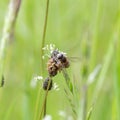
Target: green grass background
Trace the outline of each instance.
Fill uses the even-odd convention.
[[[92,84],[89,85],[87,91],[87,112],[89,109],[96,97],[98,98],[95,103],[92,113],[91,120],[120,120],[120,1],[118,0],[50,0],[48,22],[47,26],[46,39],[45,44],[55,44],[57,48],[65,52],[67,52],[68,56],[80,57],[82,58],[80,62],[75,62],[71,63],[71,67],[69,68],[68,73],[70,77],[75,79],[79,84],[77,85],[81,91],[83,84],[86,84],[89,74],[94,70],[96,66],[100,64],[101,68],[99,73],[97,77]],[[35,111],[35,106],[38,93],[39,89],[41,89],[41,85],[40,81],[35,89],[30,87],[30,83],[32,78],[35,74],[41,75],[41,67],[40,52],[41,44],[45,13],[46,4],[46,0],[23,0],[21,6],[18,16],[14,34],[13,39],[8,43],[7,48],[5,63],[5,68],[4,72],[5,80],[5,86],[2,88],[0,88],[0,120],[32,120],[35,113],[40,111]],[[64,91],[65,81],[61,73],[54,78],[54,82],[58,83],[60,90],[58,91],[51,91],[48,96],[47,110],[47,114],[50,114],[54,120],[62,120],[65,119],[58,114],[60,110],[72,111],[68,109],[70,105],[65,95]],[[1,39],[4,20],[8,7],[9,0],[0,0],[0,37]],[[43,101],[44,96],[44,92],[42,89],[38,108],[40,108]],[[82,98],[82,93],[80,90],[78,102],[81,102]],[[48,75],[45,68],[43,76],[44,78]],[[82,104],[81,106],[78,112],[82,109]],[[46,63],[44,65],[46,68]]]

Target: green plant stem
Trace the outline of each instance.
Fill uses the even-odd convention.
[[[52,79],[50,79],[48,83],[47,90],[45,91],[45,95],[42,107],[40,114],[39,119],[40,120],[42,119],[42,114],[44,110],[44,116],[43,117],[45,117],[46,113],[46,106],[48,93],[49,91],[48,90]]]
[[[87,116],[87,120],[90,120],[94,107],[95,103],[94,102],[88,111]]]
[[[113,59],[114,63],[113,65],[114,69],[114,83],[113,81],[114,85],[114,91],[115,97],[113,97],[115,102],[115,108],[116,108],[115,112],[116,110],[115,115],[117,120],[119,120],[120,118],[120,113],[119,115],[120,111],[120,16],[119,14],[118,19],[116,26],[116,34],[117,40],[115,41],[114,48],[114,54],[115,52],[114,57],[114,61]],[[114,116],[113,114],[112,116]]]
[[[119,80],[120,76],[119,78],[120,72],[119,73],[120,67],[119,68],[120,65],[117,66],[117,64],[115,60],[114,61],[114,85],[115,99],[114,97],[115,101],[116,115],[115,115],[117,119],[118,120],[120,119],[120,113],[119,115],[120,111],[120,102],[119,104],[120,98],[120,84]],[[115,55],[115,57],[116,57],[116,56]]]
[[[15,97],[13,98],[15,99],[11,99],[10,103],[8,107],[8,108],[5,113],[7,113],[3,116],[5,117],[1,119],[3,120],[9,120],[11,115],[12,115],[11,112],[14,108],[15,106],[16,104],[17,106],[17,102],[19,97],[17,96]]]
[[[104,63],[100,74],[98,79],[97,84],[94,91],[93,97],[93,101],[98,98],[99,94],[105,80],[106,75],[109,68],[111,64],[113,55],[114,53],[114,40],[116,39],[116,35],[117,34],[113,33],[112,39],[109,45],[109,47],[106,55],[105,56]]]
[[[47,26],[48,17],[49,5],[49,0],[47,0],[47,3],[45,16],[45,20],[43,32],[42,42],[41,51],[41,64],[42,66],[41,71],[42,75],[44,70],[44,66],[43,62],[44,62],[42,57],[44,54],[43,48],[45,45],[45,39]]]
[[[93,31],[94,32],[93,35],[92,42],[91,46],[92,46],[91,52],[90,67],[90,71],[92,71],[95,66],[96,60],[97,49],[98,47],[99,42],[98,38],[99,28],[101,16],[102,8],[102,2],[104,1],[100,0],[95,1],[97,2],[97,5],[95,13],[95,20],[93,20],[94,24]]]
[[[87,85],[83,85],[82,92],[82,98],[81,98],[79,112],[81,113],[78,113],[78,120],[86,120],[87,114],[87,89],[88,89]]]
[[[48,18],[49,6],[49,0],[47,0],[46,7],[45,19],[43,31],[42,44],[40,52],[41,52],[41,65],[40,63],[41,67],[40,65],[41,69],[41,75],[43,75],[44,67],[44,62],[42,57],[44,54],[43,48],[45,45],[45,40],[47,25]],[[37,118],[37,111],[39,111],[39,107],[40,95],[40,90],[41,92],[40,88],[38,92],[36,104],[35,110],[34,114],[35,112],[34,116],[34,120],[38,119]]]
[[[13,34],[14,27],[16,20],[19,9],[21,2],[21,0],[11,0],[9,4],[8,12],[5,18],[5,22],[4,24],[2,37],[0,43],[0,79],[1,77],[2,79],[2,75],[4,70],[4,64],[6,52],[7,46],[7,44],[10,40],[12,32]],[[1,79],[0,80],[1,83]]]
[[[38,93],[37,98],[35,108],[34,115],[34,119],[32,120],[37,120],[38,111],[39,105],[39,99],[41,95],[40,92],[41,94],[41,90],[40,87],[38,92],[39,94]]]

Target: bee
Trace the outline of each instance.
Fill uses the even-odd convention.
[[[57,51],[59,50],[54,50],[51,55],[50,59],[48,60],[47,67],[48,72],[50,77],[52,77],[56,75],[57,75],[58,71],[61,72],[59,71],[63,70],[63,68],[67,68],[71,65],[70,64],[67,57],[61,52]]]
[[[52,89],[53,83],[51,78],[57,75],[58,72],[62,72],[66,81],[68,86],[72,84],[70,84],[70,79],[67,73],[66,68],[69,68],[70,64],[70,63],[67,56],[62,52],[61,52],[56,49],[50,54],[50,55],[49,59],[47,63],[47,69],[49,76],[44,80],[43,84],[43,88],[45,91],[46,92],[45,95],[44,101],[40,116],[42,115],[42,113],[43,111],[45,116],[46,112],[46,108],[47,98],[48,91]]]
[[[49,77],[47,77],[43,83],[43,89],[46,90],[51,90],[53,85],[52,79]],[[48,85],[49,85],[49,86],[48,87]]]

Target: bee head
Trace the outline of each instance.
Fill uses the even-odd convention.
[[[56,55],[59,54],[59,51],[55,50],[54,50],[51,55],[51,58],[58,56]]]
[[[59,53],[58,55],[57,53],[57,58],[60,59],[61,59],[65,56],[61,53]]]

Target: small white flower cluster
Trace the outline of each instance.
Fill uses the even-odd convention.
[[[44,54],[45,55],[41,57],[44,59],[46,55],[48,57],[50,57],[50,56],[54,50],[56,50],[64,55],[66,55],[66,53],[61,51],[57,48],[56,49],[54,44],[49,44],[51,45],[47,45],[43,48],[42,49],[47,52]]]
[[[43,48],[41,49],[45,50],[50,51],[51,54],[54,50],[55,49],[55,45],[53,44],[49,44],[51,45],[47,45]]]
[[[30,85],[33,89],[34,88],[37,86],[37,82],[40,81],[43,83],[44,81],[43,82],[44,78],[41,76],[36,75],[31,79],[30,84]],[[54,82],[53,87],[52,89],[58,91],[59,89],[59,87],[56,82],[55,84]]]
[[[50,55],[55,49],[55,45],[53,44],[49,44],[51,45],[47,45],[43,48],[42,49],[47,52],[44,54],[45,55],[41,57],[44,59],[46,57],[44,56],[50,57]]]
[[[38,79],[39,80],[43,80],[43,77],[41,76],[34,76],[31,81],[30,84],[31,87],[34,88],[37,86]]]
[[[52,116],[51,115],[47,115],[42,119],[45,120],[52,120]]]
[[[57,83],[54,83],[53,85],[53,89],[57,91],[59,91],[59,87]]]
[[[67,114],[65,111],[61,110],[60,110],[58,114],[65,119],[69,120],[73,120],[72,116]]]

